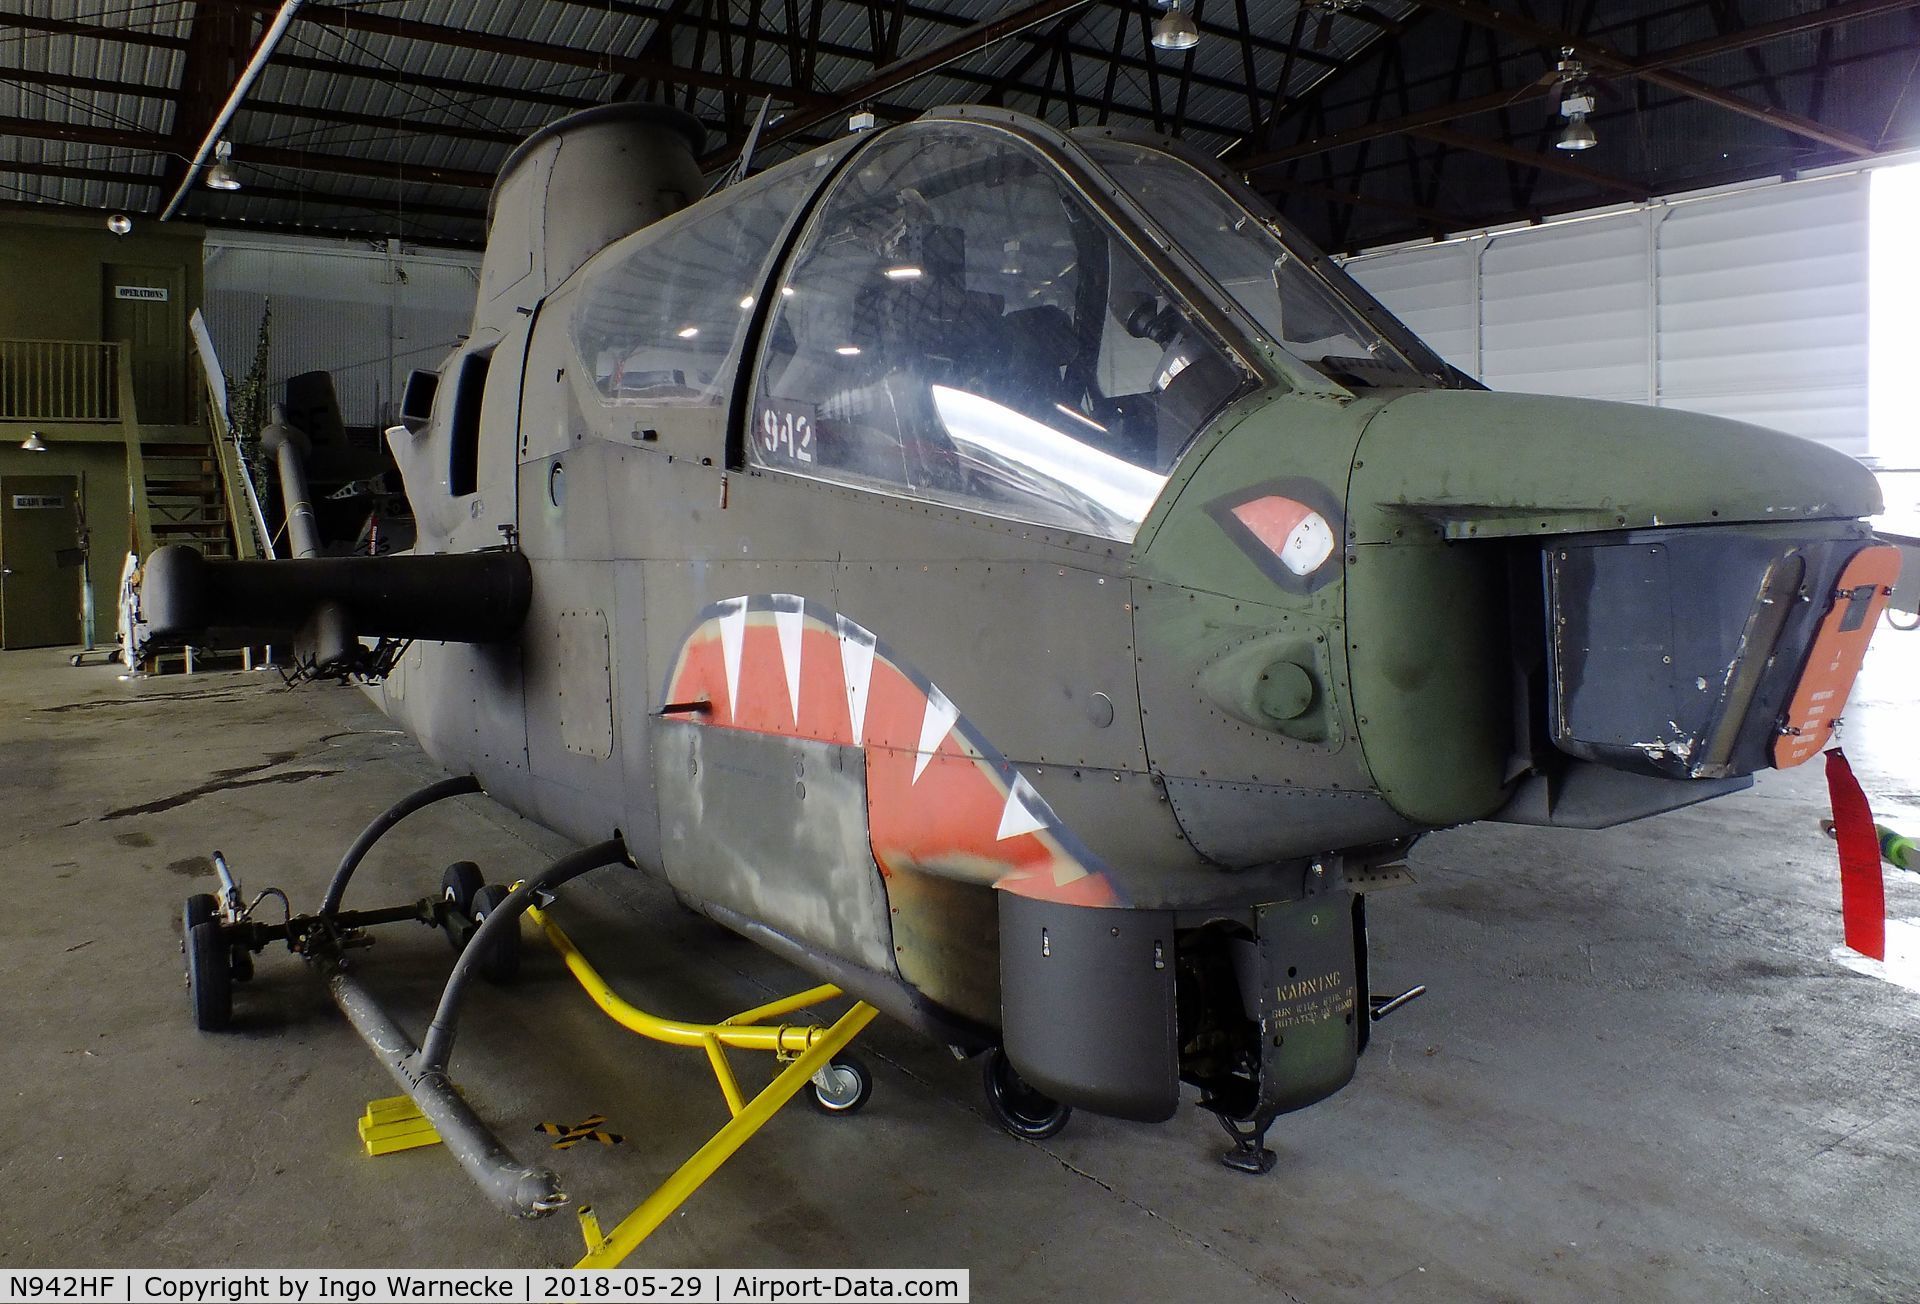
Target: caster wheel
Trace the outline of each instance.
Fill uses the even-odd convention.
[[[219,923],[212,920],[202,920],[191,929],[186,940],[189,985],[196,1026],[202,1031],[218,1031],[227,1027],[231,1019],[232,1001],[231,956]]]
[[[450,904],[458,914],[471,916],[474,896],[484,886],[484,879],[477,865],[469,860],[450,864],[443,873],[441,886],[443,900]]]
[[[1070,1119],[1072,1108],[1041,1093],[1022,1080],[1000,1047],[995,1047],[986,1058],[983,1072],[986,1102],[995,1122],[1013,1136],[1031,1140],[1045,1139],[1059,1133]]]
[[[183,910],[183,939],[190,937],[196,925],[218,918],[218,901],[212,894],[200,893],[187,897]]]
[[[809,1097],[815,1108],[828,1115],[847,1115],[859,1111],[872,1095],[873,1079],[871,1072],[862,1061],[852,1056],[843,1054],[834,1058],[813,1077]]]
[[[518,976],[521,958],[521,940],[519,930],[515,927],[490,940],[478,963],[480,974],[489,982],[500,985],[512,983]],[[482,886],[472,897],[471,912],[476,931],[509,895],[509,890],[501,884]]]

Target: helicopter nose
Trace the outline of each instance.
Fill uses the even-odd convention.
[[[1776,762],[1770,737],[1847,566],[1871,540],[1861,518],[1881,509],[1877,481],[1853,459],[1808,441],[1713,417],[1627,405],[1474,391],[1424,391],[1341,403],[1281,398],[1257,408],[1198,454],[1135,560],[1136,627],[1148,748],[1184,830],[1207,859],[1238,866],[1485,817],[1503,809],[1534,773],[1574,765],[1634,774],[1654,786],[1616,781],[1595,820],[1682,803],[1666,781],[1734,778]]]
[[[1786,759],[1771,744],[1836,588],[1871,538],[1862,519],[1883,508],[1876,478],[1851,457],[1807,440],[1712,416],[1617,403],[1468,391],[1432,391],[1401,397],[1370,420],[1356,453],[1348,500],[1347,593],[1349,673],[1374,780],[1409,817],[1436,823],[1491,814],[1530,775],[1585,781],[1600,769],[1656,780],[1735,780]],[[1599,824],[1708,795],[1613,779],[1609,796],[1582,818]]]

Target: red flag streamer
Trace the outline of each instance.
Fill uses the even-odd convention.
[[[1885,960],[1885,901],[1879,842],[1869,802],[1841,749],[1835,748],[1825,752],[1835,836],[1839,852],[1844,938],[1848,947],[1874,960]]]

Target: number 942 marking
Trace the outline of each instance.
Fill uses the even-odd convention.
[[[815,463],[815,430],[813,421],[807,416],[769,407],[761,409],[758,415],[755,434],[763,455],[770,459],[782,458],[808,464]]]

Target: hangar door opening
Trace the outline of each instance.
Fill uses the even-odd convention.
[[[71,476],[11,476],[0,478],[0,646],[8,649],[75,644],[80,640],[78,508],[78,480]]]

